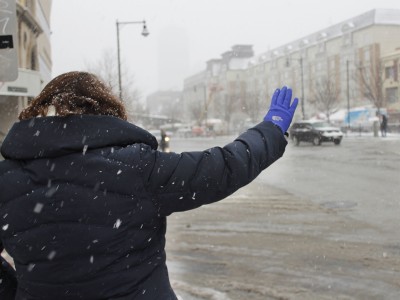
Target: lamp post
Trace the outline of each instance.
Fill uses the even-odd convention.
[[[346,70],[347,88],[347,115],[348,131],[349,131],[351,127],[350,124],[350,103],[349,86],[349,60],[346,60]]]
[[[288,59],[286,61],[286,67],[290,67],[290,60],[295,60],[299,61],[300,65],[300,69],[301,73],[300,72],[301,78],[301,97],[300,101],[301,105],[302,119],[305,120],[305,116],[304,99],[304,81],[303,62],[303,58],[301,57],[298,59],[294,58]]]
[[[304,83],[303,66],[303,58],[301,57],[299,61],[300,61],[301,73],[301,107],[303,121],[305,118],[304,99]]]
[[[134,24],[143,24],[142,34],[145,38],[146,37],[149,35],[149,32],[146,25],[146,21],[145,20],[141,21],[136,21],[120,22],[117,20],[116,19],[117,37],[117,49],[118,69],[118,75],[119,93],[119,97],[122,101],[122,93],[121,74],[121,69],[120,54],[120,50],[119,31],[119,26],[121,25]]]
[[[207,134],[208,126],[208,107],[207,90],[207,86],[205,83],[204,88],[204,97],[205,113],[205,124],[206,132]]]

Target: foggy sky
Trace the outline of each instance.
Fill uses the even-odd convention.
[[[339,0],[331,1],[309,0],[305,1],[291,0],[270,1],[262,0],[87,0],[53,0],[51,24],[52,38],[53,77],[68,71],[84,69],[87,64],[101,59],[105,51],[111,51],[117,60],[116,20],[123,21],[139,21],[146,20],[150,34],[147,38],[141,36],[141,25],[137,24],[120,26],[120,45],[122,61],[134,76],[136,85],[144,96],[159,89],[182,89],[183,79],[204,69],[206,60],[216,58],[236,44],[252,44],[256,55],[345,20],[364,13],[375,8],[400,8],[400,0]]]

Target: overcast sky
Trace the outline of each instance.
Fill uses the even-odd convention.
[[[116,21],[137,21],[146,20],[150,34],[146,39],[141,34],[142,26],[137,24],[120,26],[120,45],[122,62],[135,77],[135,84],[144,96],[159,89],[182,89],[183,79],[204,69],[206,60],[216,58],[236,44],[252,44],[256,55],[263,52],[366,12],[375,8],[393,8],[400,9],[400,0],[283,0],[272,1],[268,0],[53,0],[51,24],[52,36],[53,77],[70,70],[82,70],[89,64],[100,60],[106,51],[114,54],[117,62]]]

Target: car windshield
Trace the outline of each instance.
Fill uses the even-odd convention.
[[[332,127],[332,125],[330,123],[326,122],[317,122],[312,124],[314,128],[328,127]]]

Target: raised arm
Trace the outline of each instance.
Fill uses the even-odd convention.
[[[256,178],[262,171],[283,155],[287,143],[283,133],[289,128],[298,100],[296,99],[290,104],[292,94],[291,90],[285,87],[281,90],[277,89],[273,96],[270,108],[263,122],[243,133],[231,143],[223,147],[215,147],[204,151],[176,153],[163,153],[155,151],[142,151],[142,162],[148,167],[144,168],[146,183],[146,190],[153,195],[154,202],[159,206],[160,215],[167,215],[177,211],[182,211],[191,209],[223,199]]]

